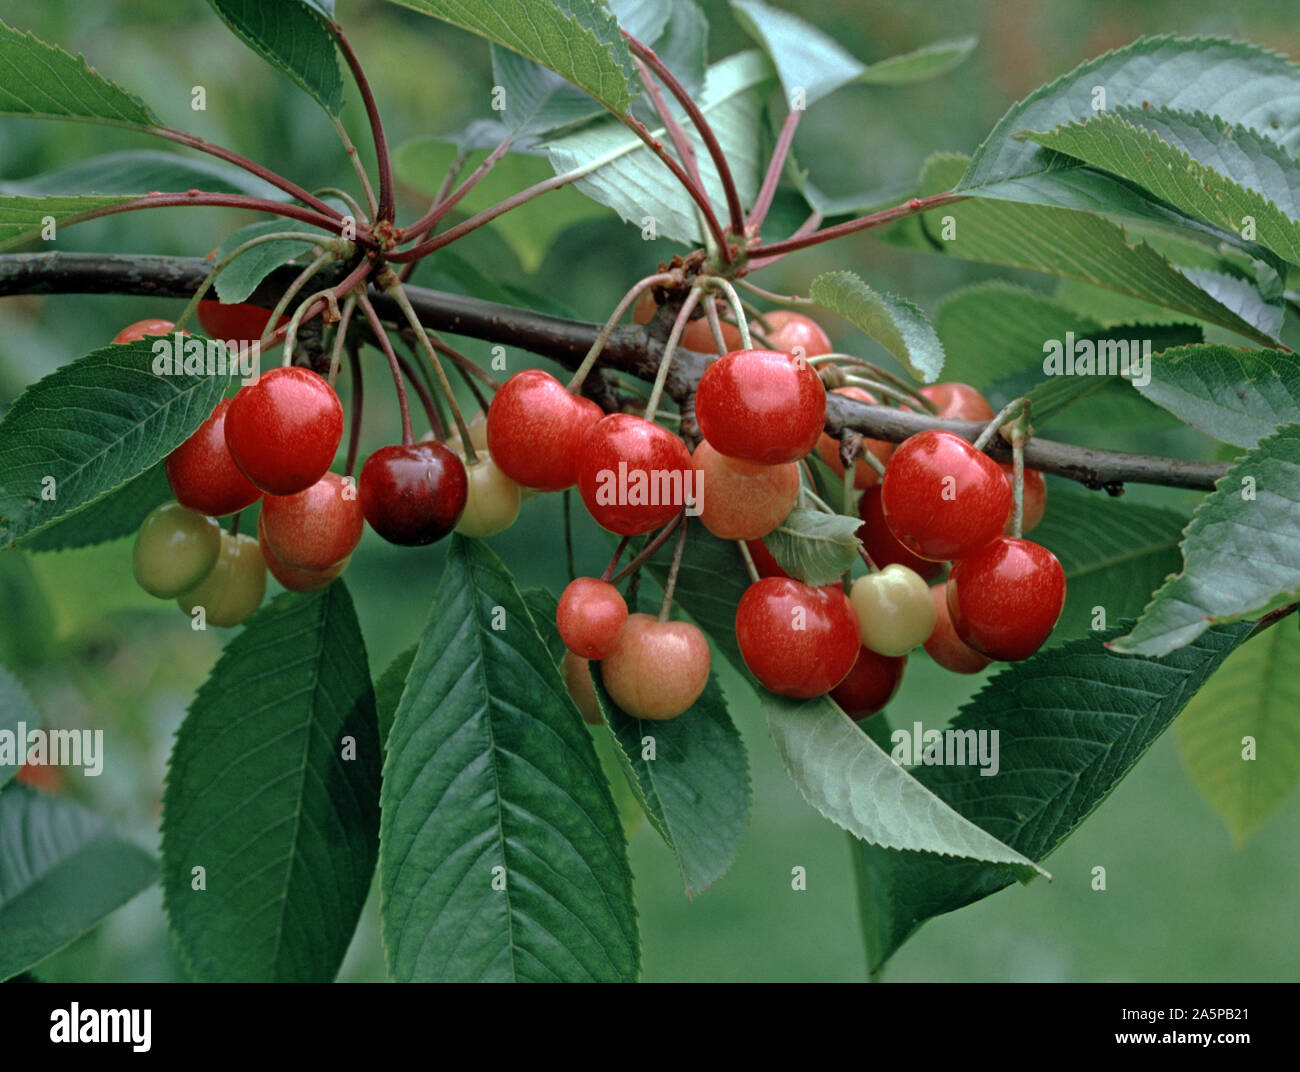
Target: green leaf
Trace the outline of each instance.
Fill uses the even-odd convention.
[[[1214,438],[1249,449],[1274,432],[1278,426],[1293,421],[1300,410],[1300,360],[1295,355],[1275,350],[1248,350],[1218,345],[1186,347],[1168,350],[1152,362],[1151,382],[1136,387],[1144,397]]]
[[[819,510],[796,507],[781,524],[764,538],[764,542],[781,568],[794,577],[809,585],[818,586],[834,583],[855,564],[859,557],[860,541],[856,533],[862,522],[860,518],[826,513]]]
[[[546,145],[556,174],[578,174],[575,184],[585,195],[615,210],[621,218],[641,227],[646,216],[654,219],[656,236],[692,245],[702,240],[696,205],[660,160],[623,124],[612,121],[587,127]],[[771,77],[771,66],[761,52],[751,51],[734,55],[709,67],[706,87],[698,102],[722,148],[732,172],[742,204],[752,204],[757,195],[761,169],[767,162],[760,158],[760,123],[765,89]],[[716,206],[726,202],[712,159],[691,125],[686,132],[696,151],[697,162],[710,202]],[[668,136],[661,128],[651,132],[663,143]]]
[[[57,230],[94,217],[109,207],[136,199],[128,196],[61,196],[39,197],[13,195],[0,197],[0,250],[15,246]]]
[[[21,394],[0,423],[0,545],[9,544],[115,489],[159,463],[197,428],[219,402],[227,381],[218,376],[155,375],[152,370],[154,339],[102,348],[46,376]]]
[[[30,730],[40,727],[41,719],[21,683],[5,669],[0,666],[0,733],[14,734],[15,748],[11,763],[0,754],[0,790],[8,783],[23,765],[27,752],[25,736],[20,738],[18,734],[19,723],[25,723]]]
[[[1293,670],[1298,642],[1291,622],[1274,626],[1233,653],[1190,702],[1173,727],[1177,744],[1190,779],[1227,825],[1238,848],[1300,784],[1300,679]],[[1253,745],[1247,759],[1247,737]]]
[[[324,23],[320,11],[296,0],[208,0],[211,5],[236,36],[315,99],[328,114],[337,118],[343,106],[343,82],[334,40]]]
[[[799,701],[764,693],[769,731],[784,765],[801,794],[821,814],[862,841],[888,848],[962,857],[996,865],[1001,872],[1025,881],[1047,872],[979,826],[960,815],[895,762],[827,696]]]
[[[339,581],[312,595],[282,594],[256,614],[228,646],[192,704],[174,745],[163,802],[162,836],[164,897],[172,932],[192,973],[202,981],[330,981],[336,976],[370,888],[378,850],[380,743],[364,643],[346,585]],[[206,889],[195,889],[194,868],[205,870]]]
[[[534,624],[554,663],[559,669],[568,650],[559,633],[556,621],[559,600],[548,590],[538,586],[524,591],[522,595]]]
[[[1159,657],[1187,644],[1214,624],[1257,617],[1294,599],[1300,589],[1300,485],[1300,425],[1292,424],[1261,441],[1218,481],[1215,491],[1200,502],[1186,531],[1182,545],[1184,568],[1157,591],[1131,632],[1113,643],[1115,650]]]
[[[814,302],[841,315],[878,342],[918,378],[927,383],[935,382],[944,366],[945,354],[939,337],[922,311],[910,301],[875,291],[852,271],[827,272],[815,278],[809,288],[809,296]]]
[[[138,98],[104,78],[86,64],[85,60],[0,22],[0,114],[36,118],[80,120],[137,128],[150,128],[160,125],[155,116]]]
[[[396,714],[383,779],[381,841],[381,911],[390,973],[397,980],[633,980],[639,969],[639,948],[630,872],[619,817],[592,743],[523,600],[501,560],[480,542],[456,536],[451,543],[444,573]]]
[[[163,463],[159,462],[114,490],[65,515],[58,520],[19,541],[21,548],[28,551],[53,551],[87,547],[133,535],[148,514],[155,508],[173,497]]]
[[[311,249],[313,245],[324,237],[322,233],[298,221],[277,219],[243,227],[228,235],[218,247],[215,260],[219,263],[243,243],[260,236],[291,231],[301,231],[306,237],[300,241],[287,240],[262,243],[246,251],[224,268],[217,277],[214,285],[221,303],[238,303],[246,301],[264,279],[276,269]]]
[[[675,856],[688,901],[706,890],[733,864],[748,825],[751,791],[745,747],[729,714],[723,693],[712,673],[698,701],[682,715],[666,721],[651,721],[634,718],[617,706],[604,687],[594,663],[591,668],[598,703],[621,754],[629,781],[649,820]]]
[[[154,882],[158,873],[155,861],[140,848],[107,832],[99,818],[79,805],[13,783],[0,790],[0,935],[0,980],[10,979],[70,944]]]
[[[613,14],[600,0],[393,0],[393,2],[451,23],[516,52],[556,72],[617,114],[625,113],[633,100],[632,77],[634,66]]]
[[[911,52],[894,56],[869,65],[859,77],[858,81],[869,84],[886,85],[901,85],[910,84],[941,76],[958,66],[974,49],[978,43],[978,37],[972,35],[964,37],[930,43]]]
[[[1250,630],[1246,625],[1210,629],[1189,646],[1161,660],[1140,659],[1107,650],[1102,635],[1046,650],[993,676],[951,723],[950,729],[997,732],[999,770],[997,776],[981,777],[967,765],[921,766],[912,771],[918,781],[971,822],[1030,859],[1043,861],[1108,795]],[[872,880],[870,900],[863,906],[873,973],[925,920],[975,902],[1010,884],[1012,876],[1002,869],[927,854],[859,845],[857,851]]]
[[[394,717],[406,684],[406,679],[415,656],[418,645],[413,644],[396,656],[375,683],[375,693],[379,741],[385,746],[393,724]]]
[[[100,194],[142,196],[152,191],[183,192],[196,187],[208,192],[245,194],[275,200],[285,200],[287,195],[269,183],[240,169],[207,159],[190,159],[175,153],[155,150],[136,150],[111,153],[77,161],[67,166],[22,180],[0,183],[0,193],[35,196]]]

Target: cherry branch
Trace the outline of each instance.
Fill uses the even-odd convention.
[[[156,193],[71,215],[59,221],[61,227],[111,215],[153,208],[200,206],[240,208],[299,220],[335,234],[342,234],[346,227],[337,213],[331,217],[310,209],[287,203],[244,195],[211,193],[193,191],[185,193]],[[373,247],[375,243],[373,236],[359,228],[355,240],[360,245]]]

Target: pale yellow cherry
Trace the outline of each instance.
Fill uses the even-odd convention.
[[[219,556],[213,568],[199,584],[179,596],[177,603],[188,615],[201,605],[204,609],[206,624],[219,627],[232,627],[241,624],[257,610],[265,594],[267,570],[258,541],[250,535],[233,536],[223,531]]]
[[[480,538],[496,534],[513,524],[518,515],[521,501],[520,487],[502,471],[485,451],[480,451],[476,462],[466,464],[468,491],[465,508],[454,530],[466,536]]]
[[[221,544],[221,528],[214,519],[171,501],[158,506],[142,521],[133,549],[133,570],[136,580],[144,590],[159,598],[172,598],[200,583],[216,564]]]
[[[936,612],[925,580],[914,571],[900,564],[890,564],[882,570],[859,577],[852,586],[850,600],[857,615],[862,645],[879,654],[895,657],[905,654],[928,640],[936,624]]]

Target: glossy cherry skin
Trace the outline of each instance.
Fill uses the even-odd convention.
[[[720,455],[705,439],[696,448],[691,460],[698,477],[696,487],[702,491],[698,505],[700,520],[708,531],[720,539],[737,540],[760,539],[781,524],[794,507],[798,497],[800,480],[797,462],[778,465],[761,465]]]
[[[590,400],[570,393],[555,377],[540,369],[527,369],[513,375],[498,389],[492,400],[487,417],[487,446],[498,467],[517,484],[544,491],[558,491],[573,486],[577,478],[577,466],[585,434],[604,416],[600,407]]]
[[[884,656],[899,657],[921,645],[932,634],[935,623],[935,613],[926,583],[918,574],[902,565],[892,564],[879,571],[861,576],[854,581],[849,597],[859,622],[861,643],[866,648]]]
[[[124,328],[115,335],[112,341],[116,344],[124,344],[139,340],[145,337],[170,335],[175,329],[175,324],[171,321],[163,319],[145,319],[131,324]]]
[[[918,556],[936,561],[953,560],[973,551],[1003,532],[1012,504],[1010,488],[997,463],[957,435],[948,432],[931,430],[912,436],[895,450],[882,481],[882,506],[890,530],[901,543]]]
[[[351,555],[323,570],[303,569],[285,564],[276,557],[267,544],[262,523],[263,519],[260,514],[258,525],[258,542],[268,571],[286,590],[303,593],[316,591],[327,586],[340,576],[348,566]]]
[[[455,454],[439,443],[418,443],[410,446],[396,445],[383,447],[371,454],[362,469],[359,484],[359,499],[365,519],[374,531],[390,542],[405,546],[420,546],[432,543],[451,532],[464,511],[468,496],[468,480],[465,467]]]
[[[651,615],[639,613],[631,615],[612,648],[600,664],[602,681],[613,700],[625,712],[635,718],[658,720],[672,719],[686,712],[700,696],[707,684],[710,665],[710,651],[703,633],[693,624],[680,621],[660,622]]]
[[[671,521],[688,501],[694,480],[691,457],[682,439],[660,426],[635,415],[619,414],[609,414],[589,429],[582,446],[578,469],[578,490],[592,517],[603,527],[622,536],[649,532]]]
[[[322,478],[332,464],[343,433],[344,417],[338,397],[325,379],[305,368],[278,367],[262,374],[257,382],[240,390],[231,401],[226,420],[225,434],[231,457],[250,481],[264,492],[276,495],[293,495],[310,487]]]
[[[1066,592],[1066,579],[1059,561],[1049,550],[1028,540],[999,536],[971,555],[955,563],[947,584],[947,602],[954,629],[963,642],[993,660],[1011,661],[1025,658],[1037,651],[1049,636],[1062,611]]]
[[[485,538],[509,528],[517,519],[521,503],[521,488],[502,471],[485,449],[480,449],[475,462],[465,464],[468,486],[466,506],[455,528],[462,535],[477,538]]]
[[[770,551],[762,540],[749,540],[745,543],[760,578],[771,577],[789,578],[790,576],[778,563]]]
[[[272,310],[245,303],[226,304],[215,300],[200,300],[197,312],[197,318],[205,333],[212,339],[250,344],[257,342],[261,339],[270,321]],[[282,317],[277,327],[283,326],[289,322],[289,317]]]
[[[935,626],[930,638],[925,641],[924,648],[936,663],[954,673],[967,674],[979,673],[993,661],[971,648],[957,635],[949,614],[947,596],[947,583],[931,586],[930,593],[935,610]]]
[[[936,416],[941,418],[977,421],[989,421],[995,416],[995,412],[984,396],[976,389],[966,384],[958,382],[943,382],[921,388],[921,394],[940,408]]]
[[[585,659],[603,659],[610,651],[629,618],[628,606],[618,589],[608,582],[588,577],[580,577],[569,583],[562,594],[557,607],[556,620],[559,633],[569,651]]]
[[[878,485],[866,490],[859,501],[859,513],[864,523],[856,532],[865,550],[875,565],[881,569],[895,563],[908,567],[929,582],[943,572],[943,563],[918,557],[900,543],[887,524],[881,502],[881,489]]]
[[[763,314],[769,328],[764,334],[773,349],[806,359],[833,353],[831,340],[824,330],[812,319],[800,313],[788,310],[777,310]]]
[[[600,710],[589,668],[589,660],[578,656],[566,650],[562,664],[562,675],[567,689],[585,722],[591,725],[602,725],[604,720]]]
[[[716,345],[707,317],[698,317],[688,322],[679,343],[685,349],[701,353],[716,353]],[[648,324],[658,309],[650,290],[645,290],[634,306],[633,315],[634,323]],[[724,342],[728,351],[742,348],[742,338],[738,327],[721,318],[724,314],[724,310],[719,302],[720,326]]]
[[[817,443],[817,452],[824,463],[842,480],[844,476],[844,467],[840,458],[840,442],[823,432]],[[854,485],[860,491],[877,485],[880,478],[875,469],[859,455],[855,463]],[[893,442],[864,438],[860,449],[870,453],[883,464],[887,462],[894,449]],[[843,395],[865,403],[876,403],[876,398],[859,387],[849,386],[834,389],[832,393]]]
[[[808,698],[825,694],[842,681],[853,667],[860,646],[857,620],[849,601],[837,584],[815,589],[791,579],[763,578],[749,587],[738,604],[735,622],[736,639],[747,667],[766,689],[787,697]]]
[[[908,656],[885,656],[862,646],[851,671],[830,693],[831,698],[856,722],[882,710],[896,694],[901,685]]]
[[[221,399],[212,413],[188,439],[167,456],[165,470],[173,493],[180,504],[200,513],[215,517],[222,517],[246,508],[261,498],[262,493],[243,473],[233,461],[226,442],[225,425],[231,400]]]
[[[355,485],[336,473],[328,472],[319,481],[303,491],[289,496],[268,495],[264,498],[259,522],[271,552],[285,565],[307,570],[324,570],[349,557],[361,539],[365,521]]]
[[[706,369],[698,385],[695,402],[696,418],[703,436],[722,455],[762,464],[779,464],[800,460],[815,447],[825,425],[826,392],[815,370],[803,360],[776,351],[744,350],[725,354]]]
[[[223,531],[220,552],[216,563],[208,574],[199,584],[177,597],[178,606],[189,615],[199,606],[203,607],[207,626],[232,627],[241,624],[257,610],[265,594],[266,580],[266,567],[257,541],[250,536],[242,534],[235,536]]]
[[[1041,521],[1045,512],[1047,491],[1044,476],[1040,471],[1026,468],[1024,472],[1022,507],[1022,536],[1036,528]],[[1014,489],[1013,467],[1009,464],[999,463],[1008,481],[1009,486]],[[1009,516],[1004,532],[1005,535],[1012,535],[1012,520]]]
[[[215,565],[221,547],[221,529],[212,518],[189,509],[176,502],[167,502],[154,509],[141,524],[133,549],[133,573],[141,587],[157,598],[173,598],[198,584]]]

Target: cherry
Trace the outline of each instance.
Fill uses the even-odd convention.
[[[469,420],[467,425],[470,435],[471,442],[475,449],[480,452],[489,450],[487,439],[487,414],[481,411]],[[463,457],[465,453],[462,439],[458,431],[454,431],[445,439],[445,445],[459,455]],[[430,432],[423,437],[421,441],[435,441],[434,433]]]
[[[197,311],[197,318],[205,333],[212,339],[250,344],[258,342],[264,335],[273,310],[246,303],[224,303],[214,300],[200,300]],[[282,316],[276,328],[286,325],[290,319]]]
[[[620,708],[634,718],[666,720],[680,716],[695,703],[707,684],[710,666],[710,649],[702,632],[695,625],[681,621],[661,622],[649,614],[638,613],[630,616],[611,649],[601,663],[602,680],[611,697]]]
[[[285,565],[307,570],[325,570],[351,555],[362,537],[364,518],[358,495],[352,482],[333,472],[327,472],[319,481],[298,494],[284,496],[268,495],[264,498],[259,523],[271,552]]]
[[[214,519],[187,508],[176,502],[167,502],[154,509],[141,524],[133,549],[133,569],[136,580],[150,594],[160,598],[173,598],[198,584],[215,565],[221,547],[221,530]]]
[[[858,624],[850,602],[836,584],[815,589],[791,579],[764,578],[748,587],[737,607],[735,629],[737,641],[746,665],[764,687],[785,697],[808,698],[825,694],[847,676],[857,658],[860,645]]]
[[[571,582],[564,590],[558,604],[556,617],[559,633],[569,651],[586,659],[603,659],[611,649],[628,620],[629,614],[625,600],[614,585],[594,578],[580,577]]]
[[[696,418],[703,436],[720,454],[764,465],[798,461],[814,448],[825,424],[826,406],[825,390],[816,372],[806,361],[777,351],[745,350],[727,353],[707,367],[698,385],[695,402]]]
[[[691,457],[681,439],[660,426],[635,415],[618,413],[606,416],[590,428],[583,442],[577,471],[579,492],[592,517],[603,527],[622,536],[649,532],[672,520],[692,496],[693,471]]]
[[[947,603],[955,632],[966,644],[992,659],[1010,661],[1026,658],[1040,648],[1052,631],[1062,611],[1066,590],[1065,574],[1056,556],[1043,546],[1020,538],[999,536],[970,555],[955,563],[947,584]]]
[[[589,660],[566,650],[562,664],[562,676],[570,695],[586,723],[593,725],[602,725],[604,721],[601,713],[589,667]]]
[[[861,643],[864,647],[881,655],[896,657],[903,655],[925,642],[932,634],[935,623],[935,613],[926,581],[915,572],[900,564],[891,564],[879,571],[861,576],[852,585],[850,600],[858,619]]]
[[[901,684],[908,657],[883,655],[861,646],[856,660],[848,675],[830,693],[831,698],[856,722],[883,709],[896,694]]]
[[[242,534],[235,536],[223,531],[219,556],[213,568],[200,583],[177,597],[178,606],[189,615],[198,606],[204,607],[206,624],[221,627],[232,627],[240,624],[253,614],[261,604],[266,588],[266,565],[257,541],[249,536]]]
[[[904,546],[921,557],[937,561],[956,559],[977,549],[1002,532],[1012,506],[1010,488],[997,463],[960,437],[950,432],[930,430],[912,436],[897,448],[889,462],[881,485],[882,505],[889,528]]]
[[[305,569],[288,565],[277,558],[266,542],[263,521],[264,515],[259,515],[258,524],[258,541],[267,569],[283,587],[290,591],[305,593],[316,591],[327,586],[340,576],[350,562],[350,555],[323,570]]]
[[[778,563],[762,540],[755,539],[744,541],[760,578],[769,577],[789,578],[790,576]]]
[[[799,493],[800,481],[797,463],[769,466],[733,459],[720,454],[706,441],[701,441],[691,458],[697,477],[699,519],[712,534],[720,539],[739,540],[760,539],[780,525],[794,507]]]
[[[866,490],[859,501],[859,513],[865,523],[857,530],[857,537],[862,541],[864,549],[875,565],[880,568],[896,563],[907,567],[928,581],[939,575],[943,569],[942,563],[919,558],[899,542],[887,524],[881,502],[881,490],[879,485]]]
[[[558,491],[575,485],[579,457],[585,434],[604,414],[592,400],[570,394],[555,377],[540,369],[527,369],[513,375],[496,392],[489,408],[487,419],[487,448],[502,471],[519,485],[546,491]]]
[[[175,324],[171,321],[163,319],[145,319],[133,323],[124,328],[115,335],[112,341],[116,344],[125,344],[151,336],[165,336],[171,334],[175,329]]]
[[[817,443],[817,451],[823,462],[842,480],[845,470],[840,458],[840,445],[838,441],[823,432]],[[860,455],[855,463],[854,485],[861,491],[874,486],[879,482],[879,473]],[[894,450],[893,442],[865,438],[861,445],[861,451],[870,453],[882,463],[886,463]],[[833,389],[835,393],[860,401],[874,404],[877,400],[869,392],[857,387],[849,386]]]
[[[200,513],[215,517],[225,516],[246,508],[261,498],[262,493],[240,470],[232,458],[226,442],[225,425],[231,400],[221,399],[210,415],[189,438],[166,458],[165,469],[173,494],[181,504]]]
[[[763,315],[769,327],[765,335],[772,348],[805,359],[826,355],[834,351],[828,335],[814,320],[802,314],[788,310],[777,310]]]
[[[698,317],[688,322],[678,344],[688,350],[700,353],[715,353],[717,346],[707,317]],[[645,290],[634,306],[633,313],[634,323],[648,324],[658,309],[650,290]],[[725,307],[718,303],[722,336],[728,350],[739,349],[743,344],[738,326],[721,319]]]
[[[447,535],[455,526],[465,508],[468,495],[468,480],[464,465],[454,453],[439,443],[418,443],[410,446],[396,445],[382,447],[370,455],[361,472],[358,497],[365,519],[379,535],[390,542],[405,546],[427,545]]]
[[[1041,521],[1045,512],[1047,490],[1043,474],[1039,471],[1026,468],[1024,472],[1022,507],[1022,534],[1026,534],[1036,528]],[[1008,481],[1008,485],[1014,489],[1013,465],[1005,463],[999,463]],[[1004,531],[1004,535],[1012,535],[1012,518],[1009,517]]]
[[[324,378],[302,367],[278,367],[261,375],[256,383],[240,390],[231,401],[226,420],[225,434],[231,457],[252,483],[271,495],[293,495],[308,488],[322,478],[331,466],[342,436],[344,421],[342,408],[336,393]]]
[[[936,416],[941,418],[977,421],[989,421],[995,416],[995,412],[984,396],[976,389],[966,384],[958,382],[946,382],[935,384],[922,388],[920,393],[940,408]]]
[[[511,526],[517,518],[521,502],[520,486],[504,474],[488,453],[479,453],[477,461],[466,466],[467,486],[467,501],[461,517],[454,528],[464,536],[481,538],[493,535]]]
[[[936,616],[935,626],[930,638],[925,641],[924,648],[937,664],[955,673],[966,674],[978,673],[991,663],[989,658],[971,648],[957,636],[949,614],[947,598],[947,583],[930,587],[930,593]]]

